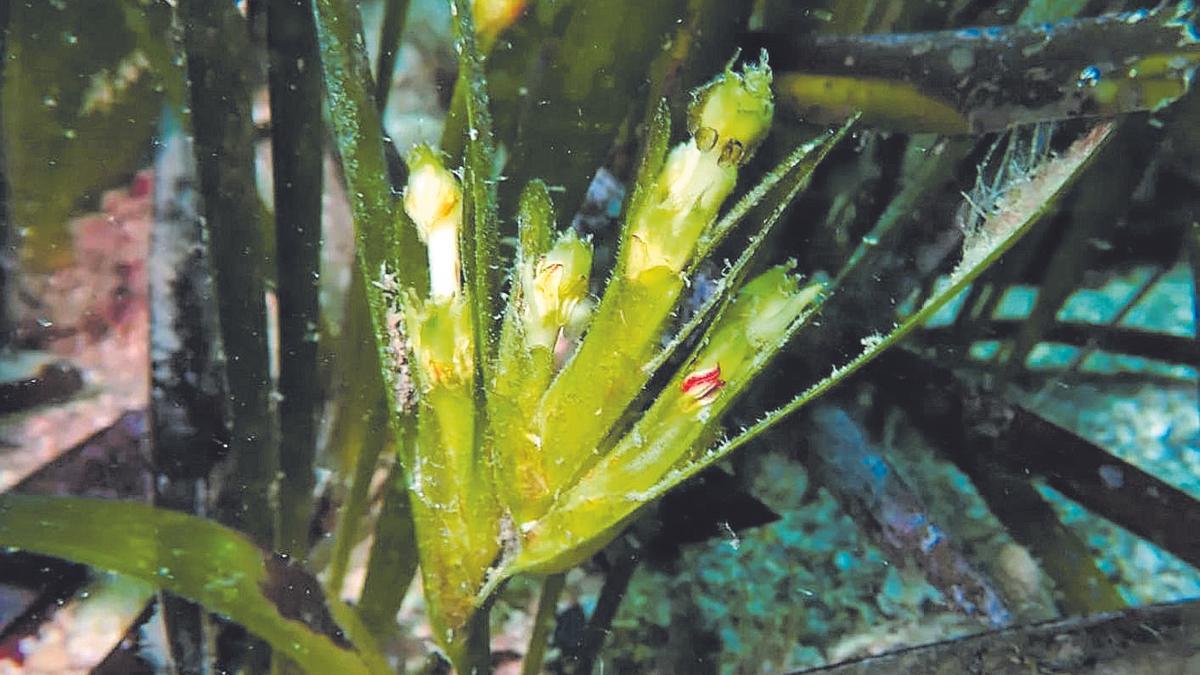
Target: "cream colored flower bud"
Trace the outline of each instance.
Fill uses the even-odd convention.
[[[445,167],[437,153],[427,146],[416,146],[408,157],[409,176],[403,199],[405,210],[416,226],[421,240],[427,245],[430,271],[431,295],[434,300],[446,299],[458,293],[461,288],[461,267],[458,238],[463,216],[463,194],[458,179]]]
[[[673,149],[664,165],[661,180],[665,193],[661,203],[681,209],[697,208],[706,213],[714,214],[734,187],[737,176],[736,169],[731,166],[723,166],[691,143],[684,143]]]
[[[693,139],[677,146],[670,152],[644,206],[632,218],[625,271],[626,277],[639,278],[652,270],[677,274],[685,268],[694,252],[697,241],[714,221],[722,204],[735,187],[739,166],[745,162],[769,129],[773,115],[772,74],[764,59],[760,64],[749,66],[741,73],[729,69],[695,93],[689,121]]]
[[[474,372],[474,352],[469,311],[461,295],[446,300],[423,303],[414,298],[407,303],[406,322],[410,345],[419,374],[419,381],[425,390],[437,387],[462,387],[471,383]]]
[[[741,324],[744,337],[751,350],[756,350],[779,341],[786,333],[788,328],[802,312],[819,298],[825,287],[823,275],[804,284],[802,278],[792,273],[796,261],[790,259],[786,264],[775,266],[747,283],[740,291],[729,313],[730,321]]]
[[[563,234],[547,254],[526,266],[522,280],[525,305],[523,315],[527,342],[532,346],[553,348],[561,330],[580,323],[579,311],[587,307],[588,282],[592,263],[592,248],[590,242],[579,238],[572,230]]]
[[[720,163],[718,155],[701,151],[692,143],[684,143],[675,147],[668,156],[654,187],[650,202],[636,218],[630,234],[629,254],[626,275],[636,277],[651,269],[662,268],[676,274],[685,267],[701,234],[714,220],[720,207],[736,185],[737,167]]]

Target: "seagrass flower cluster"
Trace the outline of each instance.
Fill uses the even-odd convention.
[[[770,70],[765,62],[736,71],[731,68],[695,92],[689,116],[689,138],[670,149],[649,147],[623,219],[616,264],[598,301],[589,296],[593,243],[568,229],[557,229],[548,187],[534,180],[522,194],[518,217],[519,243],[502,313],[496,317],[478,315],[462,272],[468,242],[462,236],[466,197],[459,179],[428,146],[412,150],[403,206],[427,248],[430,286],[428,298],[407,290],[391,294],[394,312],[402,314],[416,396],[416,439],[407,464],[426,593],[439,642],[454,659],[463,630],[486,590],[517,572],[553,573],[569,569],[608,542],[668,477],[687,474],[694,458],[718,439],[722,414],[780,348],[821,289],[821,282],[805,282],[786,265],[775,267],[736,288],[728,278],[722,303],[695,349],[661,391],[645,399],[645,387],[665,360],[663,343],[700,255],[711,252],[730,226],[718,226],[718,215],[737,184],[739,171],[769,130],[773,114]]]

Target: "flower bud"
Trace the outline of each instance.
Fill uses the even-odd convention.
[[[576,328],[581,321],[581,312],[586,318],[588,285],[592,262],[592,248],[590,242],[580,238],[572,231],[564,232],[547,254],[528,264],[522,274],[524,299],[523,318],[527,341],[530,346],[554,347],[560,331],[566,328]]]
[[[696,92],[689,113],[689,128],[698,149],[704,152],[715,152],[722,165],[737,166],[747,160],[769,129],[773,115],[774,105],[771,89],[772,75],[764,54],[761,63],[749,65],[739,74],[730,68]]]
[[[469,309],[459,294],[451,299],[424,303],[414,298],[407,303],[406,324],[419,381],[425,391],[436,387],[452,387],[469,386],[474,373],[474,351]]]
[[[701,236],[716,219],[719,209],[736,185],[738,167],[746,160],[769,129],[773,113],[770,70],[765,62],[749,66],[741,73],[729,70],[695,92],[690,112],[690,127],[694,137],[692,141],[678,145],[670,152],[643,206],[630,219],[626,276],[636,278],[648,271],[660,267],[676,275],[686,267]]]
[[[403,201],[405,210],[417,228],[420,238],[427,245],[430,273],[431,295],[434,300],[446,299],[457,293],[461,287],[461,267],[458,238],[463,216],[463,195],[458,179],[445,168],[439,155],[426,145],[414,147],[408,158],[409,176],[404,192]]]
[[[652,201],[635,217],[630,234],[626,275],[635,278],[650,270],[661,267],[673,274],[679,273],[687,264],[703,231],[713,222],[720,207],[736,185],[737,171],[735,166],[720,166],[717,155],[702,152],[690,142],[675,147],[668,156],[650,197]]]
[[[802,277],[792,273],[795,261],[773,267],[749,282],[741,289],[731,309],[731,319],[742,323],[746,340],[752,348],[763,348],[783,338],[788,328],[811,303],[816,300],[825,287],[823,280],[817,280],[801,286]]]
[[[700,373],[715,367],[736,387],[742,385],[750,374],[747,370],[761,354],[778,350],[787,337],[788,329],[811,303],[819,296],[825,285],[819,281],[801,286],[801,279],[790,271],[794,263],[773,267],[749,282],[742,288],[709,338],[706,346],[694,362],[692,373]],[[689,379],[685,377],[682,384],[687,385]]]
[[[692,144],[685,143],[674,148],[666,160],[660,178],[660,204],[682,210],[696,208],[705,213],[714,215],[735,184],[737,175],[734,167],[721,165]]]

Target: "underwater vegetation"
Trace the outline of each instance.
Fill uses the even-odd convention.
[[[1146,459],[1146,438],[1112,448],[1055,417],[1047,389],[1095,380],[1147,383],[1184,398],[1196,392],[1200,251],[1200,101],[1191,87],[1200,52],[1192,2],[1146,8],[1072,2],[964,3],[829,2],[804,10],[786,2],[581,0],[291,1],[223,3],[127,1],[4,6],[0,102],[6,235],[11,250],[3,331],[10,353],[56,353],[102,373],[125,368],[145,385],[80,448],[131,448],[105,466],[137,478],[109,491],[50,489],[69,462],[2,474],[0,541],[8,556],[48,556],[100,570],[82,593],[123,607],[124,631],[173,672],[379,673],[421,667],[483,673],[520,659],[522,672],[592,672],[610,635],[625,671],[773,672],[871,651],[847,626],[919,624],[925,606],[938,606],[946,633],[913,631],[911,643],[1067,616],[1119,611],[1161,595],[1119,588],[1117,562],[1096,551],[1123,535],[1178,576],[1180,596],[1195,586],[1200,520],[1193,454]],[[427,50],[441,119],[406,148],[384,129],[422,48]],[[5,412],[25,413],[89,396],[83,376],[61,364],[4,387]],[[695,616],[630,597],[645,615],[631,625],[619,612],[641,564],[673,577],[660,588]],[[514,657],[492,633],[515,600],[537,596]],[[558,600],[581,597],[578,569],[605,580],[572,625]],[[397,622],[420,594],[420,652]],[[1071,529],[1083,508],[1111,530],[1101,536]],[[695,645],[709,635],[741,659],[732,665]],[[1171,443],[1195,446],[1195,423],[1181,414]],[[69,217],[99,202],[109,227]],[[866,580],[881,587],[870,604],[844,590]],[[668,634],[649,658],[637,634],[654,629]],[[122,347],[130,363],[104,363],[99,345]],[[66,305],[64,286],[107,296]],[[18,640],[8,625],[0,633],[0,660]],[[726,604],[712,599],[731,578],[739,595]],[[696,547],[729,540],[733,558]],[[101,194],[148,164],[128,189]],[[371,60],[363,16],[379,33]],[[746,636],[752,623],[775,641]]]

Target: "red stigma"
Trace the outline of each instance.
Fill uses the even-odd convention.
[[[727,383],[721,379],[721,370],[719,364],[712,367],[694,371],[685,377],[681,384],[681,390],[698,401],[705,404],[712,402],[717,396]]]

